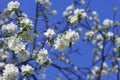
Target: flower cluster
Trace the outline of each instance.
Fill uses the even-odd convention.
[[[96,44],[97,44],[98,48],[102,49],[103,47],[103,41],[104,39],[102,35],[100,34],[96,35],[97,36],[93,39],[93,43]]]
[[[48,51],[44,48],[42,49],[41,49],[37,55],[36,61],[41,65],[48,61],[49,60],[50,60],[48,57]]]
[[[32,22],[25,13],[20,14],[24,17],[19,18],[20,23],[21,27],[26,27],[31,26],[29,27],[33,26],[33,23]]]
[[[48,37],[51,38],[55,35],[55,31],[54,30],[49,28],[44,34],[48,39]]]
[[[89,31],[85,33],[85,40],[89,40],[93,38],[95,33],[94,31]]]
[[[22,50],[26,50],[25,49],[26,44],[22,43],[19,38],[11,37],[7,38],[7,40],[8,48],[13,51],[15,51],[15,53],[18,53],[22,51]]]
[[[18,9],[20,5],[21,4],[17,1],[13,2],[15,1],[10,1],[12,2],[9,2],[7,6],[9,7],[7,9],[9,10]]]
[[[6,63],[5,68],[3,71],[3,80],[15,80],[17,78],[18,74],[18,68],[14,66],[16,65],[11,64],[7,64]]]
[[[79,38],[79,34],[77,32],[73,31],[70,29],[63,34],[59,34],[57,39],[55,41],[55,45],[54,43],[55,49],[61,50],[59,51],[63,51],[69,47],[76,42]]]
[[[7,31],[8,33],[12,33],[17,29],[17,25],[15,25],[15,24],[11,22],[11,23],[3,25],[2,26],[1,30],[4,32]]]
[[[72,10],[75,8],[74,5],[71,5],[66,8],[66,11],[63,12],[63,16],[65,17],[69,17],[68,16],[72,15]]]
[[[77,25],[80,20],[84,19],[87,15],[84,9],[78,9],[78,8],[74,10],[74,14],[73,15],[69,15],[68,18],[69,23],[70,21],[70,24]]]
[[[113,25],[113,21],[109,19],[105,19],[103,22],[103,25],[106,26],[112,26]]]
[[[106,36],[109,40],[113,38],[114,35],[112,31],[111,33],[110,31],[106,33]]]
[[[34,68],[33,68],[29,65],[23,65],[21,69],[23,74],[23,75],[28,74],[33,74],[34,72]]]

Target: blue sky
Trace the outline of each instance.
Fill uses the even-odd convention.
[[[90,7],[91,10],[96,11],[98,12],[101,23],[102,23],[102,22],[105,18],[109,18],[112,19],[113,17],[113,8],[116,7],[118,8],[118,13],[120,13],[120,0],[91,0]],[[79,43],[74,45],[74,47],[79,47],[80,49],[81,54],[79,55],[76,54],[72,56],[73,63],[78,66],[82,67],[86,67],[90,66],[92,60],[92,56],[91,52],[92,50],[91,46],[80,41],[79,42]],[[62,15],[63,11],[67,8],[66,7],[72,4],[72,0],[50,0],[52,3],[51,10],[57,10],[57,15],[54,15],[56,16],[50,18],[50,21],[54,23],[57,21],[60,21],[61,20],[63,16]],[[35,16],[35,0],[18,0],[21,4],[20,7],[22,11],[23,9],[23,13],[24,12],[29,16]],[[55,69],[52,67],[48,67],[45,73],[47,73],[47,79],[45,80],[54,80],[54,77],[57,76],[55,75],[60,73]],[[0,11],[7,7],[7,3],[10,1],[12,0],[10,0],[0,0]],[[118,20],[120,20],[120,17],[117,17],[115,18]],[[82,8],[86,7],[87,6],[82,6]],[[65,80],[64,76],[62,79],[63,80]],[[117,14],[117,16],[119,16],[120,14]],[[89,0],[85,0],[86,2]],[[13,0],[13,1],[17,1],[15,0]],[[111,80],[113,80],[112,77]],[[63,64],[62,66],[64,66]],[[57,65],[57,62],[56,63]]]

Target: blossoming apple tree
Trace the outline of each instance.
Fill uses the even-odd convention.
[[[58,12],[56,10],[50,11],[51,3],[49,0],[36,0],[36,13],[35,11],[36,17],[25,14],[20,7],[20,3],[17,1],[13,1],[11,0],[7,5],[7,6],[4,10],[0,12],[0,80],[46,80],[47,75],[39,73],[45,70],[46,72],[48,67],[54,67],[61,75],[58,74],[54,79],[55,80],[104,80],[103,76],[104,77],[107,77],[112,74],[113,76],[115,73],[114,79],[116,80],[120,80],[120,68],[119,64],[120,58],[120,29],[119,20],[116,20],[115,17],[117,13],[117,8],[114,8],[114,14],[113,19],[106,18],[102,21],[102,25],[100,22],[99,14],[95,11],[89,9],[89,5],[91,0],[86,1],[82,0],[73,0],[73,3],[67,7],[65,11],[63,11],[63,19],[58,22],[54,24],[50,23],[49,16],[55,16]],[[83,67],[75,65],[72,60],[75,58],[70,57],[74,55],[79,56],[83,56],[81,55],[80,54],[80,49],[74,47],[80,42],[81,42],[85,44],[90,44],[92,50],[91,55],[92,53],[92,64],[87,67]],[[45,26],[42,26],[40,30],[38,30],[39,25],[38,24],[39,21],[42,21]],[[80,6],[85,6],[86,3],[86,8],[80,8]],[[60,27],[61,24],[64,24],[64,26]],[[79,64],[80,61],[75,61]],[[61,77],[64,76],[64,78]],[[90,25],[93,24],[92,26]]]

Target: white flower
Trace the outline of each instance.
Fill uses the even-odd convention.
[[[78,24],[78,16],[76,15],[72,15],[68,17],[68,19],[70,23],[76,25],[74,24]]]
[[[92,74],[95,76],[96,76],[98,71],[99,71],[99,67],[98,66],[94,66],[92,70]]]
[[[4,62],[0,62],[0,68],[2,68],[6,65],[5,64]]]
[[[79,38],[79,34],[77,32],[73,31],[70,29],[63,34],[59,34],[57,40],[55,40],[55,45],[54,43],[55,49],[61,50],[59,51],[64,51],[66,49],[70,46],[72,46],[69,44],[72,44],[76,42]]]
[[[51,38],[55,35],[55,31],[54,30],[49,28],[44,34],[46,37],[50,37]]]
[[[64,11],[63,14],[64,17],[68,16],[72,14],[72,11]]]
[[[89,31],[85,33],[85,38],[88,39],[93,37],[95,33],[94,31]]]
[[[108,39],[110,39],[115,35],[111,32],[107,32],[106,35]]]
[[[9,53],[2,48],[0,50],[0,58],[4,60],[8,58],[8,55],[7,54]]]
[[[7,32],[12,33],[17,29],[17,25],[15,25],[15,24],[11,22],[12,23],[7,24],[2,26],[1,30],[4,31],[9,31]]]
[[[13,2],[15,1],[10,1],[12,2],[9,2],[7,6],[8,8],[7,9],[9,10],[18,9],[20,5],[21,4],[17,1]]]
[[[94,65],[93,70],[98,71],[99,69],[99,67],[98,66],[95,66]]]
[[[113,21],[109,19],[104,19],[103,24],[105,26],[112,26],[113,25]]]
[[[94,18],[97,18],[98,16],[97,12],[95,11],[93,11],[92,14]]]
[[[90,16],[89,15],[88,20],[92,21],[90,20],[92,20],[94,19]]]
[[[115,73],[118,73],[118,65],[114,65],[116,66],[113,66],[111,70]]]
[[[26,72],[30,74],[33,74],[34,72],[34,68],[32,66],[28,65],[23,65],[21,69],[23,73]]]
[[[78,9],[78,8],[74,10],[74,14],[73,15],[69,15],[68,17],[68,21],[72,24],[77,25],[80,20],[85,18],[87,15],[84,9]]]
[[[104,62],[103,64],[103,68],[104,68],[108,67],[107,63]]]
[[[120,45],[120,37],[116,37],[116,44],[119,45]]]
[[[99,56],[95,56],[94,58],[94,62],[95,61],[99,60]]]
[[[97,40],[99,41],[103,41],[103,36],[100,34],[99,33],[96,37]]]
[[[108,71],[104,69],[102,71],[102,75],[104,75],[108,74]]]
[[[32,21],[30,19],[26,18],[21,18],[20,23],[20,24],[24,24],[24,26],[33,26]]]
[[[11,64],[7,64],[6,63],[5,68],[3,71],[3,76],[5,79],[6,80],[15,80],[17,78],[18,74],[18,69],[15,65]]]
[[[75,43],[73,42],[76,42],[79,38],[79,34],[77,32],[73,31],[70,29],[67,31],[66,30],[65,39],[67,39],[67,41]]]
[[[55,42],[54,47],[55,45],[55,49],[57,49],[61,51],[63,51],[67,48],[69,47],[69,42],[65,41],[65,39],[64,38],[60,38],[60,34]]]
[[[74,5],[71,5],[67,7],[66,10],[66,11],[70,11],[74,9]]]
[[[26,43],[23,43],[20,38],[13,37],[9,37],[9,39],[8,37],[6,42],[8,46],[8,48],[13,51],[14,51],[15,55],[16,53],[17,55],[20,59],[25,60],[29,54],[29,52],[25,49]]]
[[[76,66],[75,65],[73,69],[76,71],[78,70],[78,67]]]
[[[85,4],[85,0],[80,0],[80,4],[83,5]]]
[[[19,38],[11,37],[7,38],[8,42],[7,41],[8,47],[9,49],[15,51],[15,53],[19,53],[20,51],[25,50],[25,48],[26,44],[22,43]]]
[[[52,15],[56,15],[57,13],[56,9],[55,11],[54,9],[51,13]]]
[[[37,57],[36,61],[40,64],[42,65],[43,64],[47,61],[49,60],[48,55],[48,51],[44,48],[42,49],[41,49],[37,55]]]
[[[120,61],[120,57],[116,57],[115,59],[116,61]]]
[[[80,16],[83,20],[87,15],[84,9],[78,9],[78,8],[74,10],[74,14],[76,15],[80,15]]]

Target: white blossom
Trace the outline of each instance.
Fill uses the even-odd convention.
[[[107,69],[103,69],[101,73],[103,74],[101,75],[105,75],[108,74],[108,73]]]
[[[96,42],[99,47],[102,43],[104,38],[103,37],[101,34],[100,34],[96,35],[96,36],[93,41],[94,45]]]
[[[104,62],[103,64],[103,68],[104,68],[108,67],[107,63]]]
[[[99,71],[99,67],[98,66],[94,66],[92,70],[92,74],[95,76],[96,76],[98,71]]]
[[[5,64],[4,62],[0,62],[0,68],[2,68],[6,65]]]
[[[33,26],[33,24],[31,20],[27,18],[20,18],[21,20],[20,19],[20,24],[23,24],[25,26]]]
[[[111,70],[115,73],[118,73],[118,65],[114,65],[116,66],[113,66]]]
[[[116,37],[115,41],[117,46],[119,47],[120,45],[120,37]]]
[[[77,15],[79,15],[83,20],[87,15],[84,9],[78,9],[78,8],[74,10],[74,14]]]
[[[15,53],[18,53],[22,51],[22,50],[26,50],[25,49],[26,44],[22,43],[19,38],[11,37],[6,39],[9,41],[7,42],[8,46],[9,49],[15,51]]]
[[[67,41],[66,42],[64,38],[60,38],[60,34],[57,39],[56,41],[55,39],[55,45],[54,43],[55,49],[59,49],[60,51],[64,51],[65,49],[69,47],[69,43]]]
[[[72,11],[64,11],[63,14],[64,17],[66,17],[72,14]]]
[[[96,37],[96,38],[98,41],[102,41],[103,40],[103,36],[100,34],[99,33]]]
[[[107,32],[106,35],[108,39],[110,39],[115,35],[111,32]]]
[[[104,19],[103,24],[105,26],[112,26],[113,25],[113,21],[109,19]]]
[[[93,11],[92,14],[95,19],[99,18],[98,17],[98,15],[96,11]]]
[[[68,20],[70,23],[76,25],[74,24],[78,24],[78,22],[82,19],[84,19],[87,15],[84,9],[78,9],[78,8],[74,10],[74,14],[69,16],[68,19]]]
[[[73,31],[70,29],[67,31],[66,30],[65,39],[69,42],[73,42],[73,43],[77,41],[79,38],[79,34],[77,32]]]
[[[58,14],[57,13],[57,11],[56,10],[52,10],[51,14],[54,15]]]
[[[12,1],[8,3],[7,8],[9,10],[18,9],[20,5],[21,4],[17,1]]]
[[[99,60],[99,56],[95,56],[94,58],[94,62],[95,61]]]
[[[75,65],[73,69],[76,71],[78,70],[78,67],[76,66]]]
[[[74,5],[71,5],[67,7],[66,10],[66,11],[70,11],[74,9]]]
[[[70,23],[75,25],[78,24],[78,16],[76,15],[72,15],[68,17],[68,19]]]
[[[94,31],[89,31],[85,33],[85,39],[88,39],[93,37],[95,33]]]
[[[15,80],[17,78],[18,74],[18,69],[15,65],[11,64],[7,64],[6,63],[5,68],[3,71],[3,76],[5,80]]]
[[[63,51],[70,46],[69,44],[71,43],[72,44],[76,42],[79,38],[79,34],[77,32],[73,31],[70,29],[69,30],[64,33],[66,34],[59,34],[57,40],[55,40],[55,45],[54,43],[55,49],[57,49],[61,51]]]
[[[54,30],[49,28],[44,34],[45,36],[51,38],[55,35],[55,31]]]
[[[37,57],[36,61],[40,64],[42,65],[43,64],[50,59],[48,57],[48,52],[44,47],[42,50],[41,48],[38,54],[37,53]]]
[[[85,0],[80,0],[80,4],[83,5],[85,4]]]
[[[23,65],[21,69],[23,73],[26,72],[30,74],[33,74],[34,72],[34,68],[32,66],[28,65]]]
[[[4,31],[9,31],[7,32],[12,33],[17,29],[17,25],[15,25],[12,21],[11,23],[4,25],[3,24],[1,30]]]

